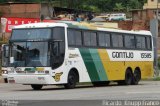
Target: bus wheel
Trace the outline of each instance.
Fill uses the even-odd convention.
[[[4,83],[8,83],[8,79],[6,78],[4,78]]]
[[[133,77],[132,73],[130,69],[127,69],[125,75],[125,80],[121,80],[117,81],[118,85],[131,85],[132,83]]]
[[[138,85],[138,84],[141,79],[141,75],[140,71],[136,69],[134,72],[134,77],[132,83],[134,85]]]
[[[43,85],[33,84],[31,86],[34,90],[38,90],[42,89]]]
[[[126,85],[131,85],[133,77],[131,70],[127,69],[125,76],[125,82],[124,80],[125,84]]]
[[[67,89],[71,89],[75,88],[77,80],[77,76],[78,77],[76,73],[74,71],[70,71],[68,77],[68,83],[63,86]]]

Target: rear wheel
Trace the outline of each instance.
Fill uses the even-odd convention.
[[[118,81],[118,85],[131,85],[132,84],[133,76],[132,71],[129,69],[127,69],[125,75],[125,80]]]
[[[32,84],[31,87],[35,90],[41,90],[43,86],[44,85],[40,85]]]
[[[132,83],[134,85],[138,85],[138,84],[141,79],[141,75],[140,71],[136,69],[134,72],[134,75],[133,73],[134,77]]]
[[[125,77],[125,85],[131,85],[133,77],[131,70],[128,69],[126,72]]]
[[[67,89],[71,89],[75,88],[76,84],[78,80],[77,81],[78,76],[74,71],[70,71],[72,72],[69,72],[68,79],[68,83],[63,86]]]

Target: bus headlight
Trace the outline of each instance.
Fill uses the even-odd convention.
[[[8,74],[8,71],[6,70],[2,70],[2,74]]]

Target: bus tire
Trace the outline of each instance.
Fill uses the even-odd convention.
[[[78,75],[74,72],[76,71],[70,71],[68,75],[67,85],[66,83],[64,86],[66,89],[71,89],[75,88],[77,81]]]
[[[127,69],[125,75],[125,80],[121,80],[117,82],[119,86],[120,85],[131,85],[132,84],[133,76],[131,69]]]
[[[138,85],[138,84],[141,79],[141,73],[139,69],[135,69],[134,74],[133,73],[134,77],[132,83],[134,85]]]
[[[127,69],[125,74],[125,78],[124,82],[125,80],[125,85],[131,85],[132,84],[133,76],[131,69]]]
[[[4,78],[4,83],[8,83],[8,79],[6,78]]]
[[[33,84],[30,86],[34,89],[32,90],[41,90],[43,86],[44,85]]]

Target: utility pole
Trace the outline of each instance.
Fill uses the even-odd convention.
[[[155,36],[156,40],[155,39],[156,43],[155,42],[156,46],[155,48],[156,56],[156,70],[159,76],[158,63],[158,42],[157,44],[158,39],[159,29],[158,30],[159,26],[159,0],[157,0],[157,4],[156,15],[157,23],[156,34],[156,38]]]

